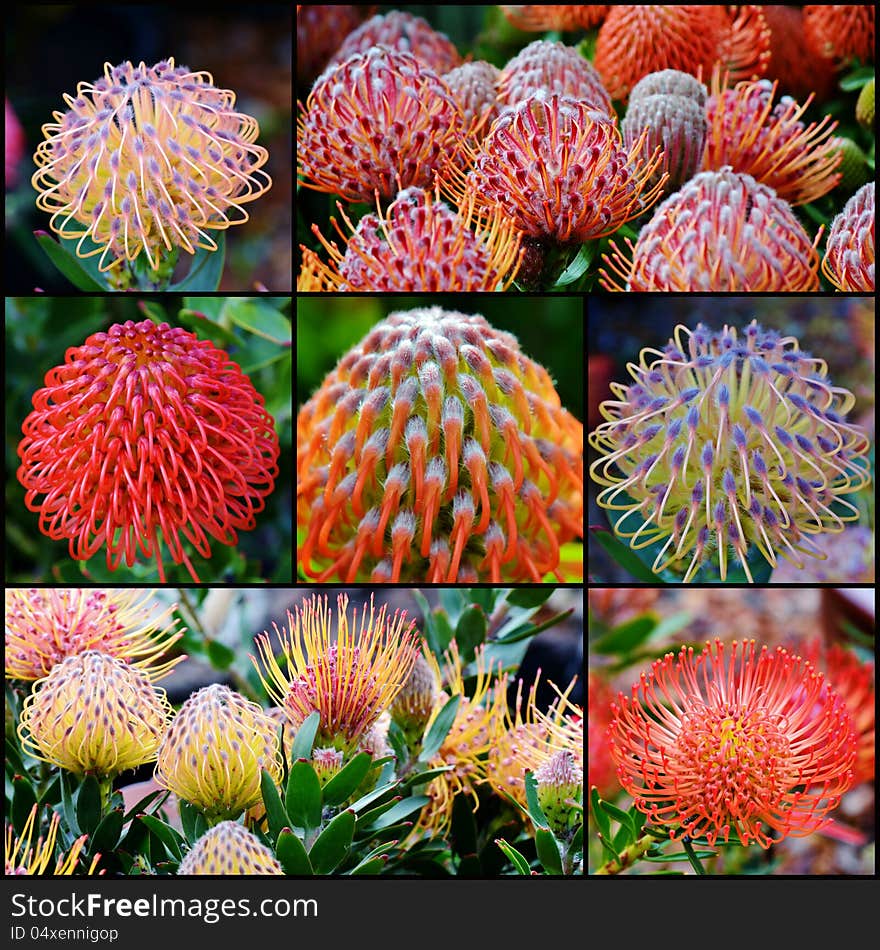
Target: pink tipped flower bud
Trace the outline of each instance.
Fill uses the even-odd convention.
[[[875,182],[868,182],[846,202],[843,209],[833,220],[828,236],[825,254],[822,261],[822,270],[829,281],[843,292],[873,292],[875,288],[875,246],[874,242],[875,222]]]

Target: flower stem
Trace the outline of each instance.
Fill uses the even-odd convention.
[[[594,872],[598,875],[610,875],[619,874],[642,858],[657,841],[655,835],[647,834],[639,838],[634,842],[623,849],[616,859],[611,859]]]

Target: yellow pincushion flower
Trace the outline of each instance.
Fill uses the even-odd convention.
[[[243,826],[233,821],[223,821],[211,828],[198,839],[179,865],[177,875],[283,875],[283,870],[271,851],[254,835]]]
[[[50,867],[53,859],[60,820],[58,813],[52,811],[49,828],[45,837],[39,835],[35,843],[32,838],[38,826],[36,818],[40,806],[34,804],[26,821],[20,837],[16,837],[13,826],[7,822],[5,833],[5,876],[33,876],[45,874]],[[87,839],[85,834],[74,840],[69,852],[60,854],[51,873],[54,876],[70,876],[75,872],[79,858]],[[90,875],[94,874],[100,855],[95,855],[86,873]]]
[[[276,782],[281,780],[282,766],[277,724],[265,710],[224,685],[213,684],[196,691],[185,701],[163,737],[155,768],[155,778],[158,783],[201,810],[210,818],[226,819],[236,817],[261,800],[261,772],[266,769]]]
[[[155,759],[170,710],[164,690],[154,687],[148,675],[118,658],[92,650],[66,658],[55,666],[47,676],[36,682],[32,693],[25,699],[19,721],[18,732],[23,747],[33,755],[78,775],[93,774],[101,778],[111,777]]]

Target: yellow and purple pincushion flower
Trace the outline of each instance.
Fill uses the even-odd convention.
[[[54,121],[43,126],[44,139],[34,156],[38,169],[32,179],[40,209],[52,215],[50,225],[62,238],[77,239],[77,254],[83,258],[100,254],[100,270],[107,271],[144,254],[155,271],[166,255],[180,247],[193,255],[197,248],[215,250],[219,247],[211,233],[249,220],[244,206],[268,190],[272,181],[263,169],[269,154],[256,143],[260,127],[255,119],[235,110],[235,93],[215,87],[210,74],[175,65],[172,57],[151,67],[126,61],[116,67],[106,63],[104,75],[93,83],[80,83],[75,96],[64,95],[67,111],[53,113]]]
[[[177,871],[177,875],[213,875],[220,876],[243,875],[283,875],[283,869],[271,851],[252,833],[236,822],[227,820],[216,824],[201,836],[181,861]]]
[[[668,568],[690,582],[702,566],[715,565],[724,581],[730,564],[737,560],[752,583],[751,563],[757,556],[775,567],[780,555],[800,567],[804,557],[824,557],[812,538],[824,532],[839,532],[859,517],[858,509],[845,497],[871,482],[864,457],[870,448],[866,433],[845,418],[856,402],[850,391],[832,386],[825,361],[800,350],[796,340],[762,328],[754,321],[740,333],[729,327],[714,333],[700,323],[692,331],[680,325],[664,350],[643,349],[638,364],[629,364],[632,384],[611,384],[616,399],[601,403],[600,410],[605,420],[590,436],[590,443],[600,456],[590,467],[591,478],[604,487],[596,501],[611,513],[615,533],[636,550],[658,545],[651,567],[657,574]]]

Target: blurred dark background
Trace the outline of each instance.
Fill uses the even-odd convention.
[[[16,182],[6,191],[6,291],[31,293],[36,286],[48,292],[71,292],[72,286],[54,269],[32,238],[34,229],[48,229],[49,216],[37,210],[30,178],[35,169],[32,156],[42,138],[41,126],[52,120],[52,111],[64,111],[63,93],[74,95],[78,83],[95,81],[102,74],[105,61],[115,65],[125,60],[151,65],[169,56],[195,70],[210,71],[217,86],[236,92],[236,109],[256,118],[261,128],[258,140],[269,152],[266,170],[274,182],[268,192],[246,206],[252,220],[228,229],[226,263],[220,291],[252,291],[260,285],[273,292],[292,290],[291,208],[292,204],[292,4],[257,3],[243,5],[193,7],[151,4],[15,4],[5,9],[5,93],[24,131],[24,149],[17,166]]]

